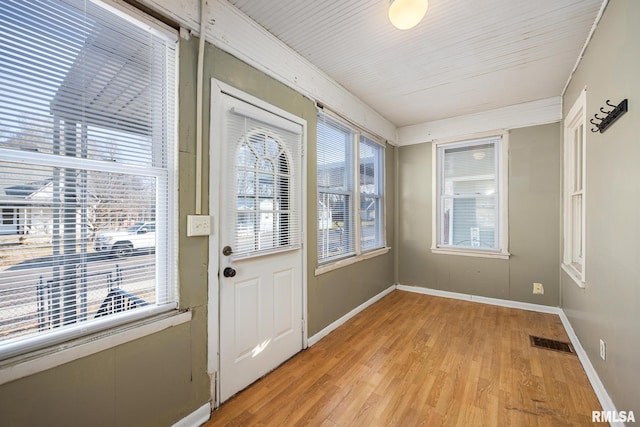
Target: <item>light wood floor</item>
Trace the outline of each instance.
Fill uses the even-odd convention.
[[[576,355],[531,347],[529,334],[569,342],[558,316],[399,291],[395,291],[346,323],[312,347],[300,353],[272,372],[232,398],[215,411],[206,426],[232,425],[391,426],[544,426],[591,425],[591,411],[601,408]]]

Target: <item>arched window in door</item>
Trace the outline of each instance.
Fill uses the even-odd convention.
[[[294,181],[289,154],[285,145],[276,134],[269,130],[261,128],[255,128],[244,135],[239,142],[236,157],[236,230],[234,253],[238,255],[246,255],[284,249],[297,245],[297,239],[292,232],[295,228],[295,215],[291,189]]]

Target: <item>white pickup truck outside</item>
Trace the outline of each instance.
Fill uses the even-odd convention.
[[[151,250],[155,249],[156,238],[155,237],[155,222],[139,222],[124,231],[108,231],[100,233],[96,236],[94,246],[95,252],[108,252],[121,257],[129,255],[135,250],[146,249]]]

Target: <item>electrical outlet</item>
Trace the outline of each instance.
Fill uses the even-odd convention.
[[[210,216],[206,215],[188,215],[187,220],[187,236],[206,236],[210,235],[211,230],[210,221]]]
[[[606,344],[601,338],[600,340],[600,356],[602,360],[606,360]]]
[[[535,282],[533,284],[533,294],[544,294],[544,289],[543,284]]]

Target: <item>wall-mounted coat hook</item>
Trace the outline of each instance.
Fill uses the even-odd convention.
[[[629,100],[625,99],[617,105],[610,104],[610,100],[606,100],[606,105],[613,108],[613,109],[607,112],[601,106],[599,111],[607,115],[605,117],[601,117],[596,113],[593,117],[601,122],[597,123],[593,121],[595,120],[590,119],[590,123],[596,127],[590,130],[595,133],[599,132],[602,133],[609,127],[621,116],[628,111],[628,101]]]

